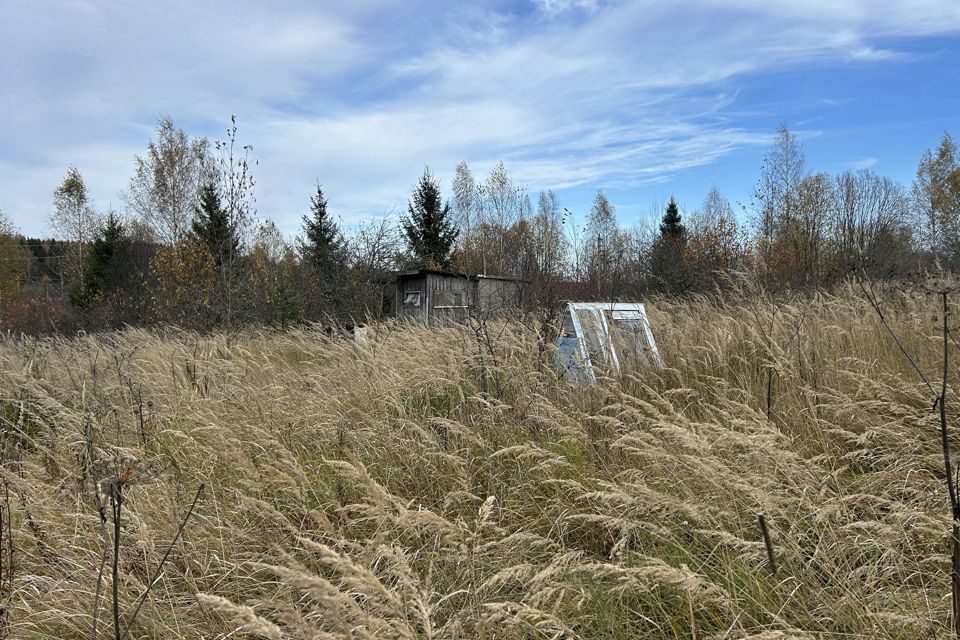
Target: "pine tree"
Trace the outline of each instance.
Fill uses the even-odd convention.
[[[72,296],[72,303],[81,308],[87,307],[99,294],[108,292],[116,288],[119,284],[118,272],[121,260],[121,246],[125,241],[125,232],[123,224],[110,212],[104,226],[99,230],[85,259],[83,285]]]
[[[660,230],[661,236],[670,236],[674,238],[680,238],[684,236],[686,231],[685,227],[681,222],[681,217],[678,206],[672,196],[665,212],[660,225]]]
[[[403,234],[412,253],[420,266],[431,267],[447,267],[450,261],[451,253],[458,234],[451,215],[449,203],[442,203],[439,183],[426,168],[413,191],[411,200],[408,205],[408,215],[401,220]]]
[[[302,217],[305,238],[298,241],[301,257],[319,273],[326,276],[335,276],[345,266],[346,258],[345,241],[337,223],[328,211],[328,203],[321,186],[317,184],[315,193],[311,198],[310,213]]]
[[[240,240],[237,230],[230,220],[227,212],[222,206],[219,194],[215,185],[209,183],[201,187],[199,197],[200,201],[196,211],[196,217],[192,224],[192,234],[194,239],[208,249],[213,257],[218,269],[230,264],[239,256],[240,248]]]

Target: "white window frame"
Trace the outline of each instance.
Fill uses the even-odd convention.
[[[597,336],[598,342],[606,354],[613,370],[619,373],[621,371],[619,354],[616,346],[611,338],[611,332],[603,312],[608,310],[613,320],[641,321],[649,347],[652,362],[655,367],[661,368],[663,364],[646,313],[645,306],[641,303],[618,303],[614,302],[600,303],[568,302],[567,309],[576,334],[580,354],[591,382],[596,382],[596,375],[588,347],[587,340],[578,312],[593,314],[601,331]]]

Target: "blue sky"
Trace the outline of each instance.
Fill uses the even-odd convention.
[[[465,159],[479,179],[499,160],[532,194],[551,187],[567,208],[582,215],[598,189],[606,191],[624,225],[648,219],[654,205],[674,195],[688,209],[695,209],[714,184],[733,202],[747,202],[764,152],[781,120],[802,137],[811,169],[831,173],[864,166],[909,184],[923,150],[935,146],[946,129],[960,136],[960,3],[955,0],[686,0],[631,2],[596,0],[528,0],[477,2],[274,2],[158,0],[4,0],[0,41],[0,207],[26,234],[45,234],[52,192],[71,164],[81,169],[98,207],[122,209],[121,194],[161,114],[193,134],[221,138],[232,114],[237,114],[240,140],[254,146],[259,214],[273,218],[284,233],[294,235],[316,179],[323,183],[332,207],[347,224],[401,210],[425,163],[449,186],[455,164]]]

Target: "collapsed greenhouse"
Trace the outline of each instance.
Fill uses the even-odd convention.
[[[639,303],[605,302],[600,303],[570,302],[565,306],[561,331],[556,343],[557,364],[563,374],[573,381],[581,383],[596,383],[598,376],[623,373],[649,367],[661,368],[662,363],[648,319],[644,305]]]

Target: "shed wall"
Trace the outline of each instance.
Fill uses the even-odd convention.
[[[424,321],[428,319],[427,295],[427,276],[423,275],[417,277],[403,278],[397,279],[396,286],[395,308],[397,317],[413,317]],[[420,292],[420,307],[413,307],[404,304],[407,294],[413,292]]]
[[[521,286],[519,282],[512,280],[504,280],[492,278],[478,278],[476,282],[476,306],[483,311],[496,311],[508,308],[518,307],[520,303]]]
[[[428,275],[428,310],[429,318],[434,321],[465,321],[469,313],[469,307],[438,307],[435,292],[440,291],[467,291],[467,299],[472,307],[475,302],[470,281],[465,278],[454,276],[433,273]]]

